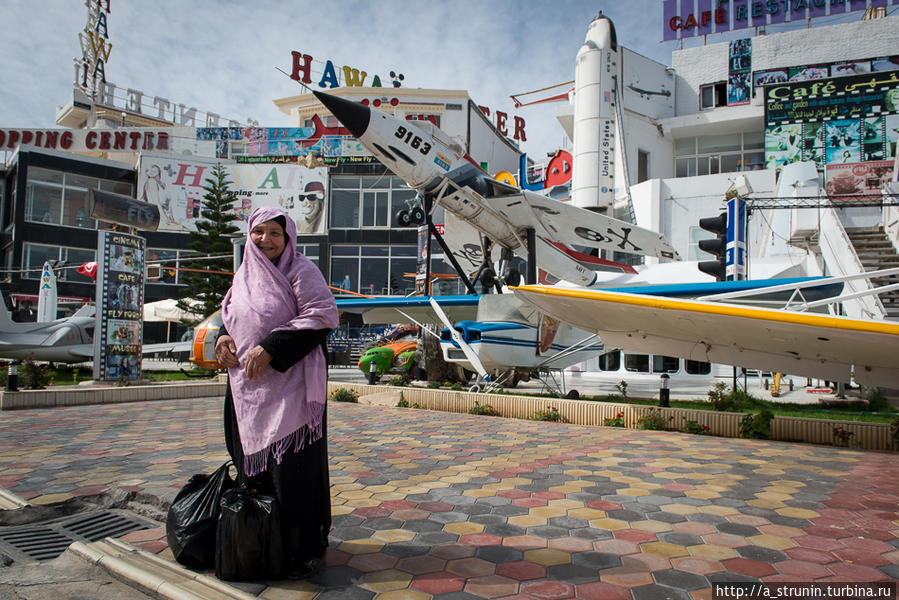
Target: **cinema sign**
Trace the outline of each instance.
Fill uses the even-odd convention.
[[[13,150],[19,145],[31,145],[43,148],[73,152],[110,151],[169,151],[171,128],[138,128],[130,127],[126,129],[92,129],[88,130],[54,129],[0,129],[0,150]]]

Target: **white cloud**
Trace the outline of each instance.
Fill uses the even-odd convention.
[[[526,118],[528,139],[523,148],[538,157],[559,146],[565,135],[555,120],[553,105],[515,109],[509,95],[573,79],[574,57],[598,8],[595,3],[573,0],[526,2],[512,0],[432,2],[404,0],[314,2],[278,0],[266,2],[158,0],[154,3],[112,0],[107,24],[112,50],[107,67],[107,79],[123,88],[130,88],[242,121],[251,117],[268,126],[288,125],[287,116],[277,110],[271,100],[302,92],[297,84],[275,69],[290,71],[292,49],[313,55],[317,60],[331,59],[337,67],[349,65],[385,76],[391,69],[404,74],[406,87],[466,89],[477,103]],[[4,127],[54,127],[56,107],[69,101],[74,74],[73,59],[81,54],[77,36],[88,18],[84,3],[71,0],[45,0],[39,3],[8,3],[0,27],[5,83],[0,95]],[[669,62],[671,44],[661,44],[661,3],[651,0],[634,0],[607,8],[616,27],[619,43],[660,62]]]

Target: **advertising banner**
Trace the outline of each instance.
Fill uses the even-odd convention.
[[[895,157],[897,136],[899,132],[899,71],[875,72],[843,77],[780,83],[764,86],[766,126],[766,168],[774,168],[797,161],[814,161],[821,169],[826,165],[855,163],[886,160]]]
[[[314,127],[269,128],[265,127],[218,127],[196,128],[197,140],[216,141],[216,158],[257,157],[266,157],[272,159],[283,159],[287,157],[301,157],[312,154],[326,158],[351,157],[374,158],[357,140],[341,127],[326,127],[317,115],[313,119]]]
[[[138,380],[141,376],[144,274],[145,238],[118,232],[100,230],[98,234],[98,273],[96,290],[96,321],[94,341],[93,379],[101,381]]]
[[[243,232],[250,214],[259,206],[281,207],[296,221],[298,235],[325,233],[325,216],[327,212],[327,168],[310,169],[300,164],[282,163],[260,163],[256,164],[226,164],[227,180],[231,182],[230,188],[237,196],[234,209],[240,220],[235,223]],[[187,232],[196,230],[196,220],[202,220],[201,209],[205,192],[203,188],[215,164],[182,157],[142,155],[139,168],[138,187],[139,199],[159,206],[160,212],[159,231]]]
[[[844,200],[853,200],[860,196],[880,196],[884,184],[892,180],[893,166],[893,161],[870,161],[872,162],[827,165],[825,171],[825,182],[827,193],[835,203],[840,201],[839,196],[850,196]]]
[[[751,60],[751,54],[752,42],[751,38],[739,39],[729,42],[729,74],[727,88],[727,102],[729,106],[746,104],[750,103],[750,94],[752,81]]]

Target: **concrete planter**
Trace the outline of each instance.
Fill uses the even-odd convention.
[[[668,429],[682,431],[686,421],[692,421],[709,426],[711,435],[726,437],[740,437],[740,421],[745,417],[745,413],[724,412],[674,408],[654,408],[649,406],[552,398],[541,398],[525,396],[499,395],[413,387],[390,387],[390,391],[402,391],[402,396],[410,405],[417,404],[427,409],[461,413],[468,413],[477,403],[492,406],[500,416],[526,419],[549,406],[556,407],[565,423],[594,426],[601,425],[605,419],[611,419],[623,411],[625,427],[636,427],[639,418],[649,415],[652,410],[658,410],[669,422]],[[821,444],[834,444],[833,428],[840,426],[853,434],[848,447],[869,450],[893,450],[889,424],[792,417],[775,417],[771,424],[771,440]],[[329,382],[329,392],[339,388],[353,389],[362,396],[384,392],[386,387],[351,383]]]
[[[79,386],[62,386],[36,390],[23,390],[16,392],[0,391],[0,410],[7,410],[31,408],[47,408],[59,406],[67,406],[160,400],[209,397],[214,396],[224,397],[226,384],[212,380],[203,382],[173,383],[162,383],[146,385],[133,385],[119,387]]]

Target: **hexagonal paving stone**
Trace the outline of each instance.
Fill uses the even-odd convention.
[[[422,592],[417,591],[415,590],[407,589],[405,590],[398,590],[379,593],[375,598],[375,600],[430,600],[432,595]]]
[[[763,577],[775,574],[777,572],[775,568],[766,562],[744,558],[735,558],[721,561],[723,566],[727,569],[728,572],[737,573],[754,577]]]
[[[519,581],[524,581],[543,578],[547,575],[545,566],[522,560],[520,561],[510,562],[498,564],[496,570],[496,574]]]
[[[595,570],[598,574],[600,570],[622,566],[621,559],[619,555],[593,551],[575,553],[571,555],[571,560],[573,564]]]
[[[370,573],[367,573],[360,578],[359,585],[364,588],[376,592],[384,592],[394,590],[401,590],[407,588],[412,580],[412,575],[392,569],[389,569]]]
[[[657,540],[656,534],[650,532],[637,529],[621,529],[613,532],[614,537],[617,539],[621,539],[637,543],[648,542]]]
[[[597,551],[602,552],[619,555],[624,555],[633,554],[641,551],[636,543],[625,540],[610,539],[594,542],[594,547]]]
[[[656,583],[675,588],[679,590],[696,590],[708,587],[708,581],[704,576],[675,569],[667,569],[669,570],[656,571],[652,573]]]
[[[451,573],[468,578],[490,575],[495,572],[496,566],[494,563],[474,557],[451,560],[446,564],[446,570]]]
[[[409,573],[413,575],[417,575],[444,570],[447,561],[430,555],[419,555],[400,559],[395,566],[396,569]]]
[[[429,554],[438,558],[449,560],[464,558],[473,556],[476,552],[476,548],[469,546],[456,543],[438,545],[431,549]]]
[[[347,565],[358,570],[366,573],[385,570],[392,568],[398,561],[397,557],[380,552],[367,554],[355,555],[347,562]]]
[[[543,539],[528,535],[520,535],[516,536],[506,537],[503,540],[503,545],[524,550],[543,548],[547,547],[547,541]]]
[[[719,561],[738,557],[737,553],[730,547],[720,546],[706,543],[699,545],[686,547],[691,556],[702,558],[715,561]]]
[[[600,519],[590,520],[589,523],[590,527],[598,529],[602,529],[612,531],[620,529],[628,529],[629,525],[627,522],[615,519],[604,518],[606,519]]]
[[[529,515],[512,516],[508,517],[507,521],[510,524],[525,528],[546,525],[548,519],[527,514]]]
[[[712,573],[722,572],[724,569],[720,562],[697,557],[681,557],[672,559],[671,564],[678,570],[700,575],[708,575]]]
[[[545,566],[550,566],[571,563],[571,556],[569,553],[550,549],[525,550],[524,560]]]
[[[663,598],[667,600],[691,600],[691,596],[688,592],[657,584],[652,584],[633,588],[631,590],[634,600],[657,600]]]
[[[443,531],[461,536],[460,540],[467,535],[480,533],[484,531],[484,525],[467,521],[457,522],[448,523],[443,527]]]
[[[637,569],[626,567],[619,567],[605,570],[601,573],[602,581],[623,587],[630,588],[652,584],[654,581],[650,573],[642,569]]]
[[[582,600],[632,600],[631,592],[626,588],[608,583],[604,582],[593,582],[589,583],[576,585],[576,597]]]
[[[347,540],[340,543],[337,549],[343,552],[354,555],[378,552],[383,548],[384,544],[385,543],[371,538]]]
[[[533,598],[537,600],[559,600],[572,597],[575,591],[573,585],[558,581],[539,580],[523,582],[520,587],[521,594],[528,598]]]
[[[464,587],[466,578],[446,571],[440,571],[426,574],[416,577],[412,581],[410,588],[434,595],[461,591]]]
[[[519,581],[498,575],[487,576],[469,579],[466,584],[464,590],[467,593],[480,598],[497,598],[511,595],[517,593],[519,589]]]
[[[524,555],[524,551],[507,546],[498,545],[486,546],[477,548],[475,556],[480,559],[498,564],[508,562],[514,562],[522,560]]]
[[[593,545],[592,541],[586,539],[569,536],[567,537],[549,539],[547,548],[572,553],[589,551],[593,550]]]
[[[388,543],[404,542],[411,541],[415,536],[415,532],[409,531],[402,529],[388,529],[384,530],[377,530],[371,535],[372,539],[383,542]]]
[[[642,552],[657,554],[668,558],[672,558],[680,556],[685,556],[689,553],[686,548],[680,545],[662,542],[650,542],[640,544],[640,548]]]

